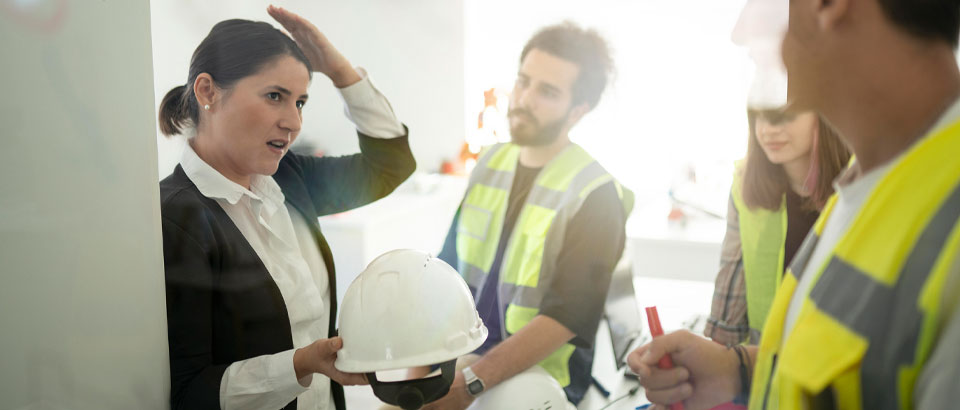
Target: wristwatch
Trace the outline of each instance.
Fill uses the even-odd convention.
[[[485,385],[483,381],[476,376],[470,367],[467,367],[462,370],[465,380],[466,385],[466,389],[469,395],[473,397],[477,396],[485,390]]]

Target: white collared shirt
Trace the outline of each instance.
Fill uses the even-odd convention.
[[[293,362],[294,351],[327,336],[330,314],[329,284],[326,267],[316,241],[305,218],[286,202],[280,187],[271,176],[253,175],[249,190],[229,180],[201,159],[187,143],[180,164],[185,173],[203,195],[215,200],[224,210],[257,254],[280,290],[288,313],[294,349],[270,355],[261,356],[233,363],[226,370],[221,380],[220,403],[222,409],[278,409],[297,398],[299,410],[334,409],[329,378],[318,374],[305,377],[302,381],[310,387],[304,388],[296,378]],[[388,101],[372,84],[364,71],[358,68],[363,78],[360,82],[339,90],[344,103],[346,117],[365,135],[381,138],[395,138],[403,135],[406,131],[396,118]]]

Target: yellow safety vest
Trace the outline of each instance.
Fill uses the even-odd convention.
[[[743,269],[746,288],[747,311],[750,329],[750,342],[757,343],[772,302],[783,275],[788,218],[784,199],[778,210],[773,211],[759,207],[752,209],[744,203],[742,192],[742,168],[738,166],[734,179],[731,195],[738,214]]]
[[[910,409],[913,405],[914,384],[932,350],[938,329],[943,284],[950,267],[958,256],[954,251],[960,243],[960,145],[960,121],[918,142],[880,181],[824,263],[814,271],[817,276],[809,295],[794,295],[799,280],[836,202],[836,195],[831,198],[791,265],[776,296],[762,335],[750,399],[750,409]],[[784,321],[792,297],[803,297],[804,301],[795,326],[786,340],[782,341]]]
[[[518,331],[538,314],[540,304],[550,284],[568,223],[591,192],[608,182],[613,181],[624,207],[625,216],[629,214],[633,201],[633,194],[622,186],[596,161],[578,145],[570,144],[540,171],[519,215],[505,249],[499,277],[500,314],[503,338]],[[482,153],[472,174],[465,198],[461,206],[456,241],[459,269],[466,282],[476,289],[480,289],[490,270],[496,255],[520,150],[519,146],[512,144],[497,144]],[[576,348],[567,343],[539,364],[565,387],[570,383],[568,361]]]

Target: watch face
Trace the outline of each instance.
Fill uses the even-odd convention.
[[[468,384],[468,390],[472,395],[476,395],[482,392],[483,390],[483,385],[481,381],[480,380],[476,380]]]

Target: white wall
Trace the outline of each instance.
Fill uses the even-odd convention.
[[[25,0],[0,3],[0,83],[6,98],[0,99],[0,132],[4,146],[0,154],[0,246],[0,409],[166,409],[169,401],[169,377],[157,177],[149,9],[146,2],[96,0],[75,1]]]
[[[318,26],[351,62],[367,69],[378,88],[387,96],[399,118],[410,127],[411,144],[420,171],[436,171],[442,160],[456,155],[463,140],[463,1],[437,0],[399,1],[383,0],[321,1],[288,0],[272,2],[305,16]],[[185,84],[191,54],[215,23],[228,18],[242,18],[274,22],[265,12],[269,0],[165,0],[152,2],[153,34],[156,104],[172,87]],[[353,128],[343,116],[341,102],[329,80],[318,74],[313,80],[310,103],[305,108],[302,138],[309,138],[332,156],[357,152],[358,148]],[[160,177],[168,176],[179,159],[182,139],[169,140],[158,135]]]

